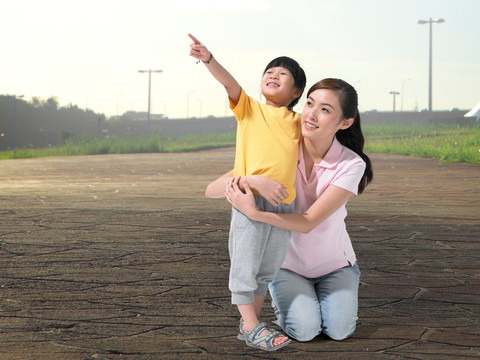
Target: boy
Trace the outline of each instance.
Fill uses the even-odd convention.
[[[298,157],[298,143],[300,136],[300,116],[291,110],[302,94],[306,83],[305,73],[295,60],[287,57],[276,58],[267,65],[261,84],[262,93],[266,100],[264,104],[248,96],[229,72],[219,64],[208,49],[193,36],[189,34],[192,41],[190,55],[203,62],[212,75],[225,87],[233,111],[238,122],[234,176],[264,175],[286,186],[284,197],[267,199],[259,194],[255,195],[257,207],[266,211],[285,213],[291,213],[295,196],[294,184]],[[284,260],[292,232],[265,224],[251,221],[233,207],[229,245],[231,263],[229,285],[232,295],[232,303],[236,304],[242,317],[240,325],[240,337],[245,339],[247,345],[269,351],[276,350],[288,344],[290,340],[276,331],[269,328],[258,319],[269,284],[274,278]]]

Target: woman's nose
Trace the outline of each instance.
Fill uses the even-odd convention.
[[[307,116],[307,120],[312,121],[310,122],[315,122],[316,124],[317,120],[317,115],[318,115],[316,111],[315,110],[311,110],[306,114]]]

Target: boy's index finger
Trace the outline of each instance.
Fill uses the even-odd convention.
[[[195,44],[199,45],[201,44],[199,40],[195,38],[192,34],[188,34],[188,35],[192,40]]]

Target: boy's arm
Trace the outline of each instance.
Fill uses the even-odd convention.
[[[251,176],[236,177],[235,180],[240,190],[244,189],[246,182],[250,188],[255,190],[274,206],[276,206],[290,196],[286,190],[286,186],[265,176],[259,175],[249,175]],[[233,170],[231,170],[210,183],[205,190],[205,196],[209,198],[220,198],[225,196],[225,191],[229,182],[232,181],[233,174]]]
[[[208,185],[205,191],[205,196],[209,198],[220,198],[225,196],[224,193],[228,182],[233,176],[233,168],[232,170],[226,173],[215,180]]]
[[[228,96],[236,107],[238,103],[241,92],[241,87],[232,75],[215,59],[210,51],[198,40],[193,35],[189,34],[187,35],[192,39],[193,43],[191,45],[190,55],[195,58],[202,61],[213,76],[225,87]]]

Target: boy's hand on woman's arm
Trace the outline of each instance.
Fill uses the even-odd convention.
[[[276,206],[279,204],[289,196],[288,192],[286,190],[286,186],[266,176],[260,175],[251,175],[242,177],[239,182],[239,187],[243,190],[245,189],[244,182],[248,183],[249,187],[257,192],[268,201],[273,205]]]

